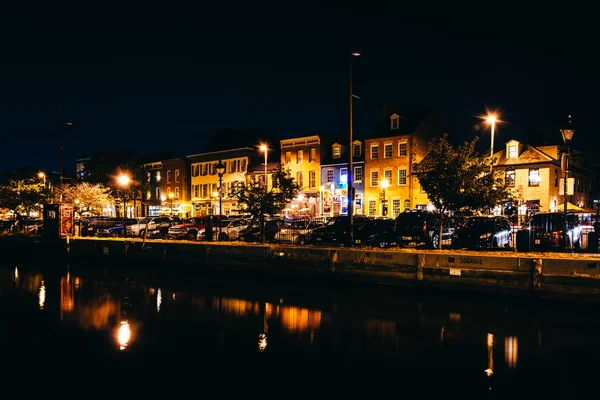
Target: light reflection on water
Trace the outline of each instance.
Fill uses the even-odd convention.
[[[97,357],[95,351],[113,358],[102,337],[107,338],[120,355],[140,358],[160,356],[176,364],[191,357],[209,364],[234,359],[253,360],[253,354],[260,353],[262,361],[279,370],[303,359],[334,359],[341,364],[360,365],[366,369],[384,365],[405,370],[432,368],[439,362],[451,370],[462,371],[463,365],[473,365],[478,372],[470,380],[486,380],[486,390],[495,390],[502,385],[498,379],[508,379],[509,374],[544,367],[545,361],[578,342],[589,356],[600,354],[594,336],[568,322],[571,311],[536,314],[525,307],[509,315],[504,304],[498,307],[491,301],[486,307],[458,299],[450,305],[447,299],[403,297],[391,291],[382,297],[380,290],[364,293],[355,289],[342,289],[332,295],[326,288],[299,295],[296,286],[250,290],[242,285],[230,287],[227,281],[214,285],[209,282],[146,281],[144,275],[131,280],[126,273],[87,276],[84,270],[69,270],[63,274],[44,273],[31,269],[0,268],[0,300],[22,299],[12,303],[17,309],[0,308],[1,316],[21,313],[31,318],[41,315],[59,320],[60,331],[75,335],[72,352],[89,351],[90,363]],[[29,314],[32,303],[27,299],[37,297],[37,314]],[[553,319],[562,320],[562,330],[554,330]],[[492,318],[480,318],[484,313],[477,307],[483,307]],[[541,341],[542,329],[545,341]]]

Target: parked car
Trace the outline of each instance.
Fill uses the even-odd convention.
[[[420,210],[408,210],[401,213],[396,217],[395,222],[396,243],[402,247],[406,247],[411,243],[418,245],[423,244],[428,247],[433,248],[439,248],[440,240],[440,225],[442,225],[442,241],[450,241],[454,228],[454,223],[452,219],[436,211]]]
[[[170,226],[167,233],[167,239],[179,239],[196,240],[198,236],[199,231],[204,230],[206,226],[207,220],[211,219],[214,225],[218,225],[218,220],[228,220],[227,216],[212,215],[210,216],[198,216],[189,218]]]
[[[329,245],[342,246],[349,242],[348,241],[350,230],[350,222],[348,216],[336,216],[328,220],[328,221],[324,226],[317,228],[312,231],[309,243],[315,245]],[[354,242],[353,244],[357,244],[357,240],[361,241],[359,232],[369,221],[370,218],[365,216],[353,216],[353,220],[352,227]]]
[[[96,229],[96,236],[101,237],[121,237],[125,235],[127,226],[132,225],[138,223],[138,220],[133,218],[113,218],[115,219],[100,220],[94,225]]]
[[[315,229],[324,226],[320,221],[308,218],[303,218],[296,220],[285,222],[278,232],[274,235],[274,241],[281,243],[290,243],[303,245],[309,240],[312,233]]]
[[[533,215],[523,224],[521,229],[516,233],[516,247],[517,251],[565,251],[565,243],[563,234],[565,221],[563,212],[541,212]],[[567,246],[576,249],[582,248],[582,230],[576,214],[572,213],[567,213]]]
[[[508,218],[501,216],[471,216],[466,218],[462,224],[456,227],[451,239],[451,247],[454,249],[487,249],[512,248],[513,244],[513,234]]]
[[[219,224],[219,221],[215,221],[212,228],[213,234],[213,240],[217,239],[223,241],[232,241],[239,240],[240,236],[240,231],[246,227],[247,227],[250,221],[249,219],[229,218],[223,219]],[[197,237],[198,240],[206,240],[206,235],[205,228],[199,230]]]
[[[127,236],[131,236],[144,237],[148,232],[148,236],[152,236],[159,237],[164,231],[164,235],[166,236],[168,229],[174,221],[172,218],[165,216],[156,216],[154,217],[146,217],[139,221],[138,223],[126,226]]]
[[[367,223],[362,225],[355,235],[354,240],[356,245],[374,246],[382,248],[386,248],[396,244],[395,223],[395,219],[385,218],[372,218]]]
[[[275,236],[282,226],[283,226],[284,222],[283,218],[270,218],[265,220],[265,242],[270,243],[275,241]],[[261,226],[257,223],[255,224],[246,226],[246,227],[240,230],[239,234],[240,240],[247,242],[261,242]]]

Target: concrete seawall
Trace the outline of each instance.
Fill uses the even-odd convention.
[[[28,238],[2,238],[0,246],[6,253],[22,257],[38,254],[74,260],[103,260],[107,262],[134,261],[155,265],[174,266],[235,270],[293,276],[349,280],[391,285],[456,289],[589,301],[600,301],[600,255],[591,254],[533,253],[460,251],[442,250],[340,248],[265,244],[166,241],[160,240],[77,238],[50,242]]]

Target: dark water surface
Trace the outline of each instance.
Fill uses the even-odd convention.
[[[68,265],[42,261],[0,266],[1,380],[4,388],[16,385],[27,391],[42,388],[49,393],[66,393],[84,398],[104,392],[103,398],[150,396],[163,391],[174,396],[209,398],[471,398],[489,399],[520,398],[598,398],[600,342],[599,314],[594,305],[540,301],[471,294],[340,283],[182,269],[91,264]]]

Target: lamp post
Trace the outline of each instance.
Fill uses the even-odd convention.
[[[387,202],[385,192],[386,188],[389,187],[389,182],[385,179],[380,182],[380,188],[381,186],[383,192],[382,207],[382,216],[387,216]]]
[[[219,235],[218,240],[221,240],[222,229],[222,225],[221,221],[222,217],[222,178],[225,170],[225,166],[222,161],[223,160],[219,160],[216,166],[216,171],[218,175],[219,179]]]
[[[490,175],[492,172],[493,163],[494,145],[494,137],[495,127],[497,119],[497,116],[494,114],[488,114],[487,118],[486,116],[486,120],[491,126],[491,138],[490,159]]]
[[[122,203],[123,211],[123,218],[125,218],[125,189],[127,188],[131,181],[130,177],[126,174],[120,174],[117,179],[119,184],[123,189]]]
[[[322,218],[324,211],[324,203],[323,205],[324,199],[324,192],[325,188],[322,184],[320,187],[320,215]]]
[[[561,129],[561,133],[566,146],[566,150],[564,162],[564,179],[563,186],[564,204],[563,217],[564,221],[563,233],[564,247],[565,251],[567,251],[569,239],[567,234],[568,230],[567,215],[567,185],[569,165],[569,157],[570,153],[569,144],[572,139],[575,132],[571,119],[571,115],[569,115],[568,118],[567,128]]]
[[[46,176],[44,172],[39,172],[38,175],[39,178],[43,180],[44,190],[46,187]]]
[[[349,155],[348,159],[347,186],[347,195],[349,226],[349,241],[348,245],[352,246],[354,242],[353,237],[353,196],[353,188],[352,184],[353,180],[353,110],[353,100],[354,96],[352,86],[352,61],[353,57],[359,57],[361,53],[355,52],[351,52],[349,59],[349,136],[348,151]]]
[[[260,150],[264,152],[264,158],[265,156],[264,165],[264,170],[265,186],[265,190],[269,189],[268,188],[268,183],[267,164],[267,157],[268,147],[264,144],[263,143],[260,147]]]
[[[168,195],[169,200],[170,198],[170,214],[172,217],[173,213],[173,202],[174,194],[173,192],[169,192]]]

